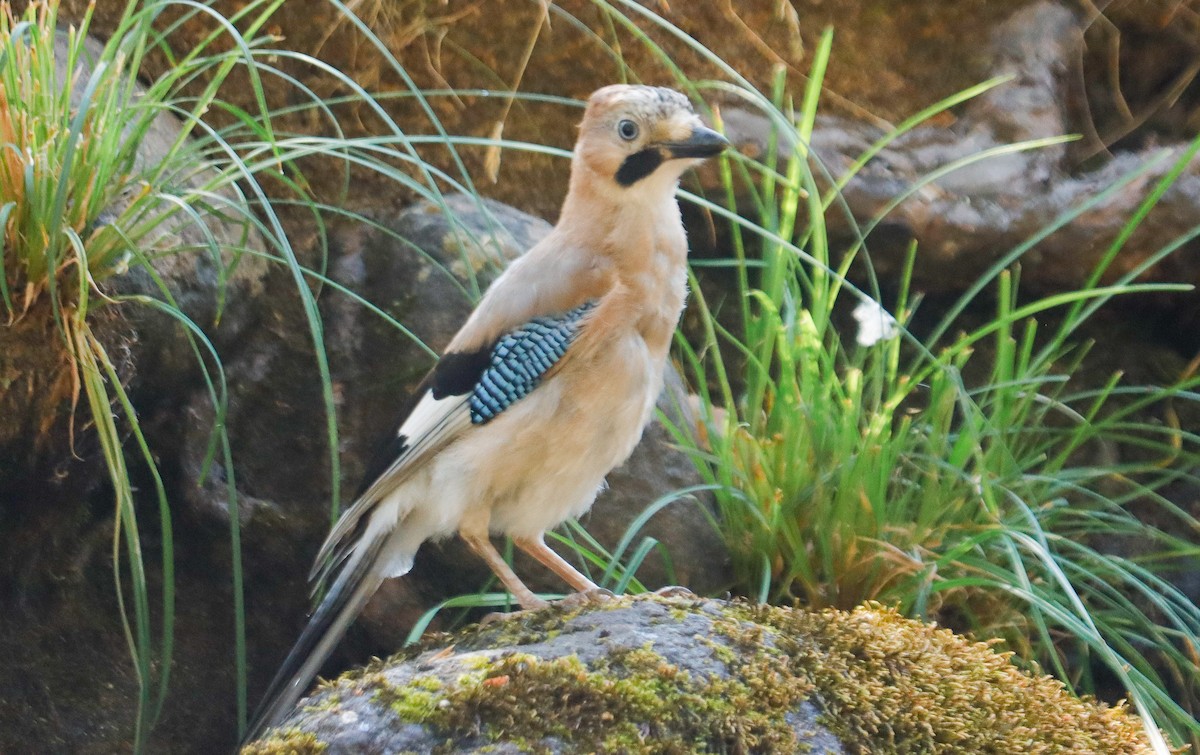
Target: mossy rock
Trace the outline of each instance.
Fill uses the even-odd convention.
[[[1141,722],[1124,709],[1074,697],[1057,680],[1020,671],[1005,654],[878,606],[817,613],[700,599],[656,598],[614,599],[575,612],[557,607],[427,640],[422,646],[323,685],[280,728],[243,751],[250,754],[388,752],[443,753],[688,753],[692,752],[831,753],[1151,753]]]

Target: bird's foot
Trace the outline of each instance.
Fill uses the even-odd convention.
[[[654,591],[653,594],[660,597],[671,598],[675,598],[694,599],[698,597],[693,591],[683,586],[666,586]]]
[[[532,603],[523,607],[519,610],[506,612],[494,612],[487,614],[481,618],[478,625],[485,626],[496,622],[505,621],[517,618],[525,617],[537,611],[550,606],[551,604],[545,601],[539,599],[536,603]]]
[[[575,593],[564,598],[556,603],[556,605],[569,610],[573,610],[615,599],[614,593],[609,590],[597,587],[592,589]]]

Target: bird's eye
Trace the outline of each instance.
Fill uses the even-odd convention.
[[[637,138],[639,131],[638,125],[634,121],[627,119],[619,121],[617,129],[619,136],[626,141],[631,141]]]

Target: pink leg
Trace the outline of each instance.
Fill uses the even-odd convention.
[[[599,590],[598,586],[578,571],[545,544],[541,536],[529,538],[514,538],[514,544],[523,551],[527,553],[559,576],[574,589],[579,592],[587,592]]]

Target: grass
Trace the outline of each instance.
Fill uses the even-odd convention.
[[[657,45],[663,36],[696,48],[696,43],[639,3],[596,1],[608,25],[653,50],[685,91],[733,90],[768,117],[779,137],[761,163],[734,157],[722,162],[724,193],[719,202],[691,196],[733,229],[733,311],[713,311],[692,282],[705,330],[700,342],[678,341],[681,360],[705,406],[703,436],[691,447],[706,484],[684,494],[714,489],[744,594],[766,601],[849,608],[869,599],[895,605],[908,615],[947,621],[980,637],[1000,637],[1027,663],[1042,665],[1078,692],[1103,691],[1098,669],[1115,678],[1154,733],[1161,727],[1174,742],[1200,741],[1196,718],[1200,681],[1192,638],[1200,634],[1200,611],[1170,584],[1171,570],[1196,561],[1198,548],[1130,513],[1151,507],[1193,533],[1198,524],[1159,493],[1170,482],[1189,481],[1200,457],[1193,434],[1146,417],[1200,397],[1195,378],[1164,386],[1125,385],[1118,375],[1100,385],[1081,385],[1073,377],[1087,352],[1078,335],[1090,316],[1116,296],[1170,289],[1136,283],[1139,268],[1101,286],[1106,270],[1200,143],[1156,185],[1082,289],[1039,298],[1021,294],[1018,261],[1037,241],[1142,175],[1132,174],[1004,256],[929,329],[909,330],[920,300],[903,278],[888,296],[896,334],[867,345],[854,344],[837,325],[854,306],[884,298],[870,274],[867,246],[831,250],[823,223],[848,175],[826,182],[805,146],[812,131],[832,38],[823,39],[800,107],[789,107],[784,79],[764,94],[702,47],[695,50],[724,73],[725,83],[694,81]],[[174,568],[169,501],[132,401],[93,327],[97,310],[149,306],[175,319],[192,345],[217,411],[208,459],[224,464],[231,511],[238,505],[234,461],[225,432],[225,383],[219,355],[208,335],[216,322],[196,322],[174,302],[167,280],[157,296],[112,296],[107,283],[164,255],[208,255],[221,271],[220,312],[229,282],[249,255],[286,268],[302,303],[324,397],[333,518],[340,484],[336,412],[314,285],[354,296],[298,259],[276,208],[301,207],[320,227],[323,217],[352,215],[332,199],[311,196],[298,165],[318,157],[374,171],[414,195],[440,205],[443,190],[476,191],[455,147],[465,145],[565,154],[544,145],[448,134],[428,101],[469,91],[422,91],[394,55],[345,5],[330,1],[408,88],[387,96],[408,98],[431,119],[432,134],[406,134],[376,94],[310,56],[280,48],[263,31],[281,3],[257,0],[226,20],[204,5],[132,1],[89,75],[71,86],[53,67],[55,3],[35,3],[25,14],[0,16],[0,138],[0,222],[4,229],[0,298],[9,319],[52,316],[77,376],[70,401],[82,398],[101,444],[117,507],[111,559],[130,653],[139,684],[134,743],[143,750],[168,691],[173,654]],[[648,507],[611,554],[573,523],[559,535],[602,583],[618,591],[640,591],[636,568],[660,545],[638,532],[667,498]],[[231,629],[239,727],[246,714],[245,626],[238,517],[230,518],[235,625]],[[192,50],[172,52],[153,25],[171,9],[210,16],[215,31]],[[184,126],[164,161],[139,165],[136,151],[153,119],[168,111]],[[276,67],[281,58],[320,70],[350,94],[326,103]],[[143,546],[146,512],[156,515],[163,592],[150,595]],[[378,135],[349,138],[338,127],[335,107],[357,104],[382,125]],[[994,80],[920,112],[862,156],[851,173],[895,135],[999,82]],[[331,137],[285,133],[274,124],[305,110],[326,122]],[[286,78],[302,103],[271,111],[262,79]],[[138,92],[136,76],[151,49],[169,56],[169,71]],[[252,109],[222,100],[222,87],[235,69],[247,78]],[[67,71],[85,56],[86,16],[66,38]],[[244,229],[241,240],[227,244],[209,234],[206,217],[219,217]],[[145,465],[155,485],[150,508],[130,483],[130,465]],[[181,225],[197,228],[207,243],[171,248],[167,231]],[[1138,460],[1104,465],[1093,452],[1112,446],[1139,450]],[[507,595],[483,594],[452,599],[445,608],[506,604]],[[447,170],[427,163],[418,150],[429,143],[451,147]],[[1139,543],[1138,557],[1123,557],[1100,547],[1101,540]],[[989,322],[969,325],[962,314],[988,300],[994,310]],[[866,294],[849,282],[851,269],[868,271]],[[994,149],[993,153],[1040,148],[1054,139]],[[1189,239],[1181,239],[1146,263],[1168,256]],[[469,280],[462,294],[477,297],[479,287]]]
[[[679,342],[689,374],[707,409],[699,439],[681,429],[709,483],[716,486],[722,525],[745,594],[776,603],[848,609],[872,599],[896,606],[909,615],[946,622],[982,638],[1000,637],[1027,663],[1038,663],[1080,693],[1107,692],[1095,675],[1101,666],[1128,693],[1161,752],[1160,726],[1178,743],[1195,739],[1200,673],[1192,641],[1200,627],[1200,610],[1169,583],[1170,574],[1196,562],[1198,546],[1148,523],[1133,508],[1154,508],[1180,532],[1196,531],[1198,523],[1159,493],[1167,484],[1192,478],[1200,453],[1195,435],[1153,419],[1171,403],[1200,400],[1191,376],[1167,386],[1123,385],[1119,375],[1096,387],[1072,379],[1087,353],[1075,335],[1091,315],[1117,295],[1188,289],[1135,283],[1138,274],[1200,233],[1200,227],[1107,286],[1099,281],[1125,241],[1194,153],[1186,155],[1153,191],[1083,288],[1040,298],[1019,295],[1019,259],[1037,238],[1006,255],[925,334],[907,330],[917,304],[906,276],[895,285],[893,318],[847,279],[855,262],[870,267],[862,242],[841,254],[830,249],[823,222],[837,191],[823,192],[805,147],[815,116],[826,37],[802,104],[792,112],[777,89],[771,120],[788,131],[771,156],[750,171],[742,160],[725,165],[726,205],[710,208],[732,221],[736,259],[732,312],[716,312],[698,295],[706,335],[701,343]],[[893,334],[860,346],[842,335],[837,319],[865,301],[867,317],[882,320]],[[1113,445],[1138,451],[1120,464],[1105,464],[1095,451]],[[991,301],[995,312],[983,325],[965,325],[964,312]],[[1055,222],[1060,226],[1122,187],[1115,186]],[[756,197],[748,220],[734,218],[737,197]]]

